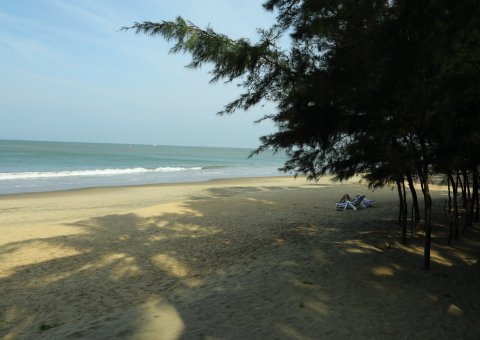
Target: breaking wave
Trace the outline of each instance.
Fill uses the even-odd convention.
[[[153,169],[149,169],[138,167],[139,168],[121,169],[106,169],[84,170],[65,171],[43,172],[28,172],[6,173],[0,173],[0,180],[13,180],[30,179],[51,178],[72,177],[105,176],[122,175],[146,173],[169,173],[187,171],[203,170],[201,167],[192,167],[188,168],[184,167],[160,167]]]

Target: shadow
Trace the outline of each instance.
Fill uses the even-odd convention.
[[[477,323],[479,312],[477,307],[479,274],[477,238],[461,243],[454,249],[434,244],[432,272],[420,271],[422,237],[410,238],[407,246],[398,244],[398,228],[394,220],[385,220],[384,216],[396,216],[396,194],[387,191],[375,208],[337,212],[332,205],[338,195],[338,188],[324,187],[318,190],[281,187],[229,187],[212,188],[181,202],[160,204],[123,214],[104,215],[63,224],[79,233],[14,242],[0,248],[0,259],[8,262],[27,251],[35,251],[30,263],[12,264],[10,271],[0,277],[0,336],[7,338],[74,338],[97,339],[111,338],[174,339],[211,338],[255,339],[382,338],[388,337],[417,338],[479,338]],[[435,242],[444,237],[436,235]]]

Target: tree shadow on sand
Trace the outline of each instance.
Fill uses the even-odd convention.
[[[474,338],[480,335],[476,325],[480,311],[473,301],[478,301],[478,270],[469,265],[468,259],[459,257],[444,247],[436,247],[433,259],[435,265],[431,272],[421,271],[420,239],[412,239],[408,247],[395,243],[389,248],[385,246],[386,234],[397,236],[395,223],[375,219],[376,214],[385,215],[397,208],[392,203],[356,212],[332,212],[332,204],[318,199],[316,190],[304,190],[295,207],[290,203],[298,192],[292,188],[281,190],[284,200],[273,199],[269,189],[228,188],[228,192],[214,189],[185,201],[172,213],[169,207],[152,207],[131,213],[100,216],[67,225],[79,229],[78,234],[30,240],[8,244],[0,249],[0,259],[13,258],[17,252],[30,247],[70,250],[70,255],[16,267],[11,273],[0,278],[1,310],[0,335],[9,338],[147,338],[162,339],[191,338],[282,338],[301,339],[361,337],[373,338],[392,337],[433,337],[442,336]],[[323,188],[336,195],[338,190]],[[413,318],[423,316],[422,322]]]

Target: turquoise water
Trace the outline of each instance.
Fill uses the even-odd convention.
[[[124,185],[201,181],[218,178],[269,176],[284,175],[277,170],[286,160],[286,156],[267,152],[248,159],[251,149],[144,145],[53,142],[0,140],[0,194],[61,190],[77,188]]]

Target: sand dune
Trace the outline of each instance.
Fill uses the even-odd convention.
[[[88,189],[62,192],[0,196],[0,285],[0,336],[6,339],[122,338],[135,339],[222,339],[417,338],[480,339],[479,285],[480,281],[479,244],[478,230],[470,230],[467,238],[456,242],[454,248],[445,247],[443,210],[444,191],[434,191],[436,222],[431,272],[422,270],[422,243],[421,230],[404,246],[398,243],[397,196],[389,188],[371,192],[356,182],[336,184],[326,180],[316,183],[286,178],[261,178],[225,180],[190,184]],[[356,211],[335,211],[334,202],[345,192],[352,194],[363,193],[377,201],[375,207]]]

